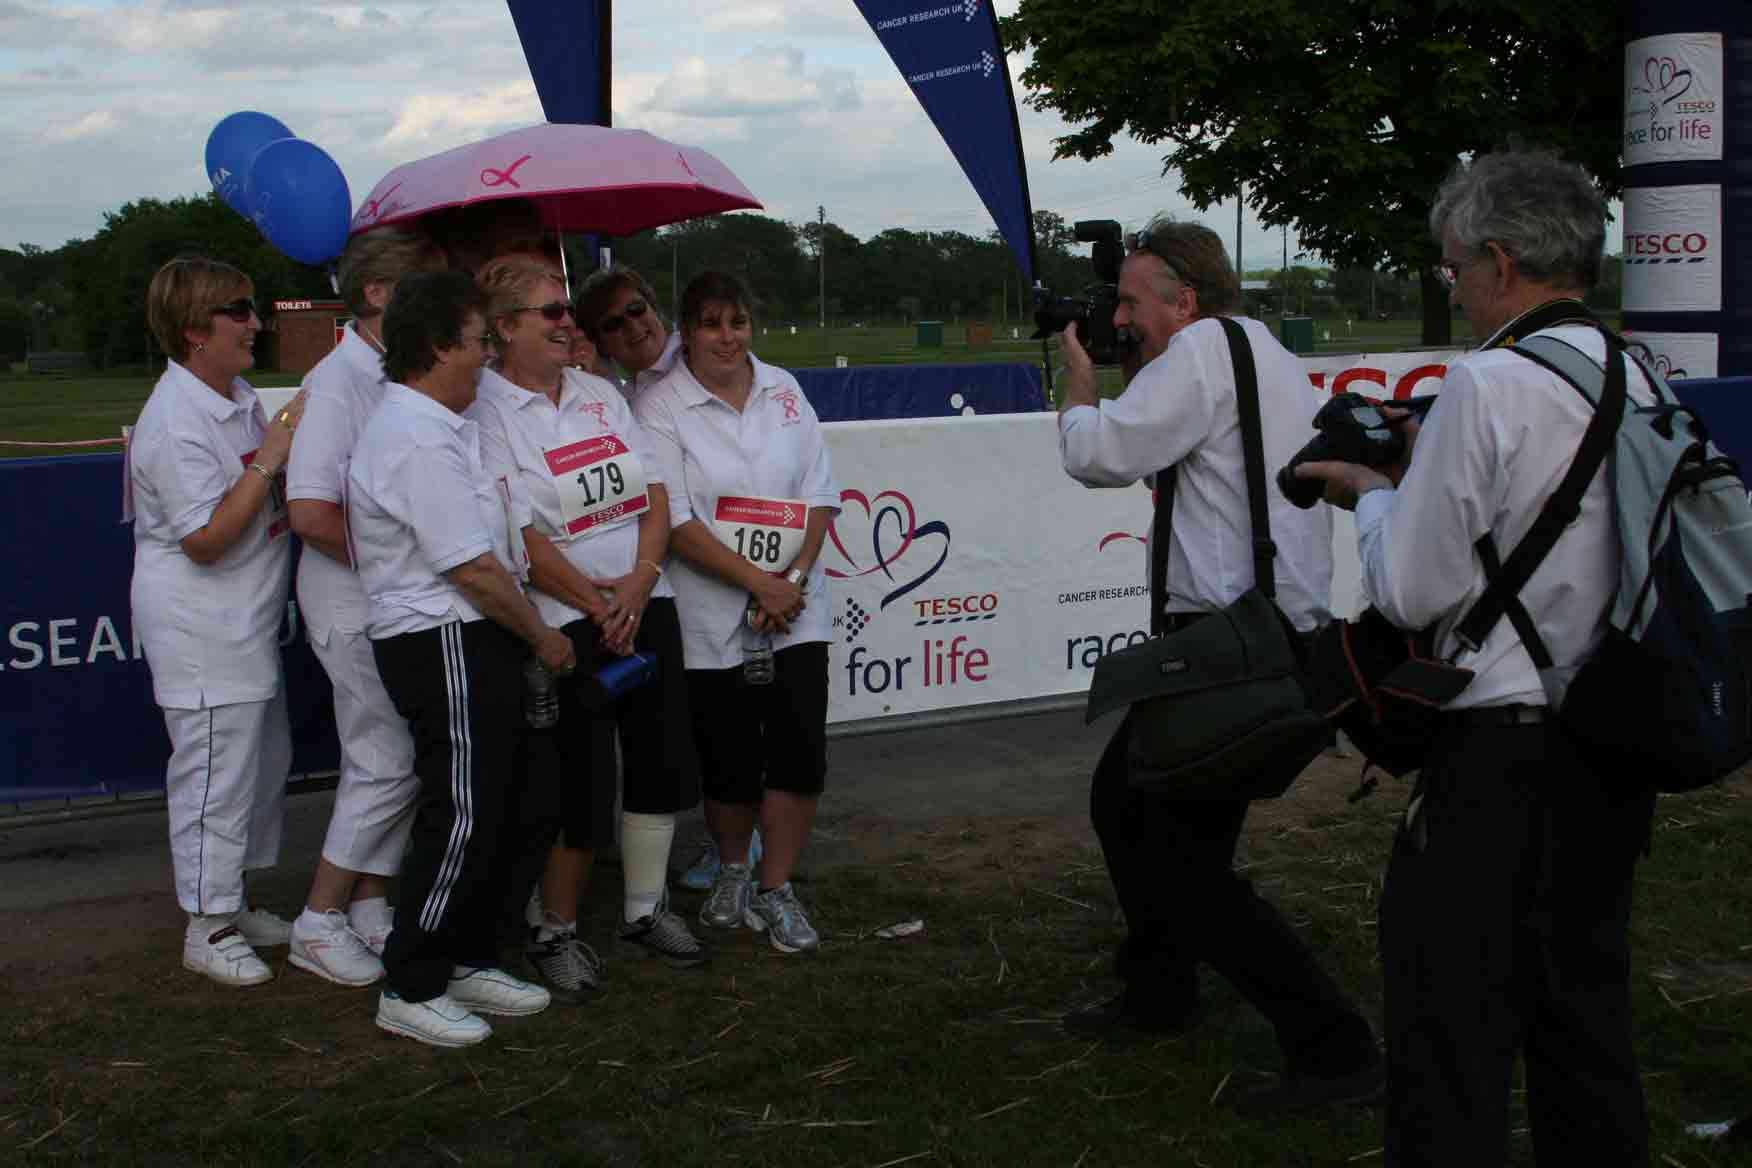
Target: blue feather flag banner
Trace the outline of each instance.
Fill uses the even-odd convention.
[[[991,0],[854,0],[981,198],[1030,284],[1034,281],[1035,259],[1030,198],[1014,98]]]
[[[547,122],[609,126],[611,119],[609,88],[611,53],[610,0],[507,0]]]

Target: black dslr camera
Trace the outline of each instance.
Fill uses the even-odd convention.
[[[1299,508],[1308,509],[1321,500],[1326,484],[1320,479],[1296,477],[1295,468],[1304,462],[1335,461],[1355,463],[1377,468],[1394,464],[1404,452],[1404,434],[1380,411],[1379,404],[1410,411],[1414,417],[1422,417],[1436,401],[1435,395],[1413,397],[1382,404],[1352,391],[1333,396],[1316,414],[1311,425],[1320,432],[1279,471],[1276,479],[1283,494]]]
[[[1035,291],[1036,308],[1034,316],[1037,330],[1029,339],[1042,339],[1060,332],[1073,322],[1079,324],[1078,337],[1096,365],[1117,365],[1122,344],[1113,321],[1117,298],[1117,284],[1123,255],[1121,226],[1113,220],[1078,221],[1074,226],[1075,240],[1094,244],[1091,259],[1099,282],[1085,287],[1084,298],[1054,296],[1050,289],[1037,285]]]

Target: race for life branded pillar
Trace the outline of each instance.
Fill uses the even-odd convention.
[[[1752,0],[1631,0],[1626,4],[1625,105],[1622,142],[1624,227],[1623,330],[1656,368],[1672,379],[1752,375]]]

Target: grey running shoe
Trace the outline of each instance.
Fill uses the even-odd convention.
[[[697,966],[707,961],[707,953],[679,916],[668,910],[666,895],[653,912],[632,923],[623,922],[618,936],[622,947],[634,950],[645,956],[660,958],[672,966],[682,968]]]
[[[767,932],[772,946],[781,953],[791,954],[816,949],[821,937],[810,923],[788,880],[783,886],[763,894],[753,894],[748,899],[744,915],[745,923],[756,932]]]
[[[548,988],[555,1000],[570,1004],[580,1003],[600,986],[601,961],[589,945],[578,940],[574,929],[552,930],[547,940],[539,939],[539,931],[533,931],[525,952],[526,962],[536,975],[536,980]]]
[[[699,919],[702,924],[712,928],[731,929],[741,927],[744,922],[745,911],[751,891],[750,881],[751,871],[749,863],[722,863],[709,896],[700,910]]]

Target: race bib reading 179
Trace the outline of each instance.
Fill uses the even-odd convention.
[[[781,571],[796,558],[803,544],[808,508],[803,500],[795,500],[724,496],[719,498],[714,518],[714,528],[721,542],[754,565],[770,572]]]
[[[644,473],[637,456],[613,433],[543,451],[557,490],[567,537],[577,536],[601,525],[638,515],[650,508]]]

